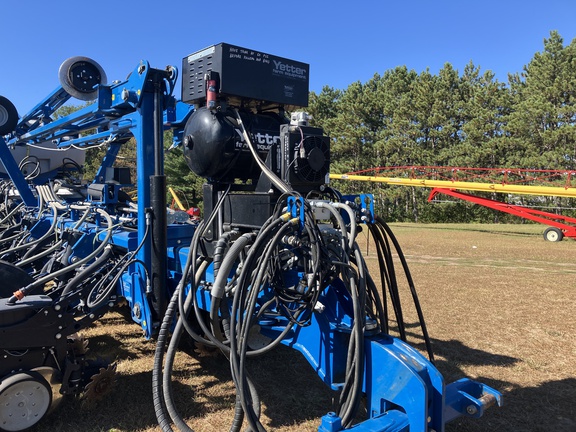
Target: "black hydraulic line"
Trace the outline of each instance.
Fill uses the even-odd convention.
[[[377,318],[378,325],[381,332],[386,321],[387,321],[383,302],[375,282],[370,274],[367,274],[367,286],[371,295],[373,304],[376,310]]]
[[[166,177],[162,175],[155,175],[150,177],[151,198],[150,197],[153,216],[152,221],[151,273],[152,296],[151,303],[157,319],[161,320],[165,313],[167,305],[167,292],[166,288],[167,272],[166,254],[167,246],[167,222],[166,199]]]
[[[106,246],[103,252],[100,257],[87,267],[76,275],[73,279],[68,282],[61,293],[61,297],[65,296],[74,290],[79,284],[85,280],[87,276],[92,274],[98,270],[108,259],[108,258],[112,252],[112,246]]]
[[[247,351],[249,334],[250,329],[255,319],[254,313],[257,299],[261,288],[269,283],[268,279],[273,270],[270,266],[277,247],[284,235],[297,224],[297,219],[288,220],[280,218],[268,225],[266,229],[260,232],[255,243],[251,248],[248,257],[244,262],[241,274],[237,283],[231,315],[230,330],[230,342],[231,346],[230,355],[231,368],[236,386],[241,399],[248,422],[253,429],[260,431],[264,430],[259,420],[259,414],[254,411],[255,402],[253,396],[247,393],[248,384],[245,361],[247,357],[256,351]],[[319,249],[318,244],[321,240],[311,226],[305,226],[311,246],[310,253],[314,266],[310,271],[318,277],[317,273],[320,263]],[[298,311],[288,316],[291,321],[282,332],[267,348],[274,346],[280,342],[295,324],[306,325],[301,321],[297,323]],[[298,309],[302,311],[312,307],[319,293],[315,279],[311,279],[308,287],[311,293],[304,306]]]
[[[212,329],[215,337],[220,340],[224,340],[227,335],[222,335],[220,327],[219,316],[220,306],[225,293],[227,278],[235,263],[238,257],[247,245],[253,241],[254,234],[251,233],[243,235],[234,242],[223,259],[215,276],[215,280],[211,292],[211,303],[210,314]]]
[[[21,260],[25,260],[32,256],[36,254],[36,252],[40,250],[46,246],[48,244],[52,243],[53,239],[51,238],[44,238],[42,241],[33,245],[28,249],[26,251],[20,258]]]
[[[366,308],[366,277],[367,271],[358,244],[354,242],[354,249],[355,259],[358,263],[358,307],[357,309],[358,315],[355,319],[354,329],[353,330],[356,336],[355,345],[354,369],[355,375],[351,391],[351,395],[348,412],[343,416],[342,421],[344,425],[350,426],[358,410],[361,398],[364,374],[365,354],[364,343]]]
[[[183,330],[183,321],[185,317],[180,316],[176,323],[176,325],[169,343],[164,364],[164,371],[162,379],[162,383],[165,407],[171,419],[180,431],[189,432],[194,432],[186,423],[178,412],[173,399],[172,385],[172,374],[175,357],[182,334]],[[192,297],[188,297],[185,304],[185,308],[189,309]]]
[[[181,317],[185,317],[183,324],[188,334],[196,341],[208,346],[215,346],[213,342],[199,335],[192,327],[188,321],[188,316],[189,310],[185,310],[184,305],[185,301],[184,290],[190,274],[196,275],[199,265],[207,265],[209,261],[208,257],[202,256],[198,256],[198,250],[201,235],[206,225],[206,221],[202,221],[198,226],[195,231],[192,239],[190,245],[187,259],[179,285],[183,288],[178,290],[177,303],[178,311]],[[194,278],[190,283],[191,287],[187,295],[193,297],[196,292],[196,282]]]
[[[213,255],[213,268],[214,278],[216,278],[222,261],[224,257],[229,246],[229,243],[233,235],[238,234],[234,231],[227,231],[221,235],[216,244]]]
[[[381,276],[383,273],[388,286],[388,290],[398,326],[399,335],[401,340],[406,341],[406,336],[405,325],[403,317],[402,306],[396,276],[394,263],[390,246],[387,236],[386,237],[379,223],[370,227],[376,244],[381,273]]]
[[[122,276],[127,268],[132,264],[137,263],[141,264],[148,279],[148,271],[145,265],[145,263],[137,259],[131,259],[127,261],[120,267],[121,261],[117,262],[114,266],[102,279],[102,280],[93,287],[85,298],[86,306],[91,309],[96,309],[106,302],[108,296],[113,290],[115,288],[118,281]],[[116,276],[112,276],[115,272]],[[96,293],[96,296],[92,295]]]
[[[255,431],[263,431],[264,429],[258,418],[252,404],[253,400],[246,390],[247,384],[245,371],[241,369],[242,357],[242,352],[246,352],[242,337],[245,324],[245,320],[251,321],[251,312],[245,309],[240,312],[240,307],[245,304],[244,297],[246,293],[246,288],[250,286],[252,291],[254,290],[258,291],[259,287],[249,281],[253,274],[254,266],[260,257],[262,251],[272,238],[276,227],[283,223],[285,224],[290,223],[284,218],[280,217],[275,219],[270,223],[265,224],[266,228],[260,231],[253,246],[251,248],[245,261],[240,275],[237,284],[232,307],[230,326],[230,362],[232,375],[239,395],[246,418],[251,428]]]
[[[21,230],[22,228],[22,222],[19,222],[19,223],[9,226],[5,228],[0,225],[0,242],[4,242],[14,240],[15,236],[19,236],[23,234],[25,232]],[[15,231],[17,234],[14,235]],[[13,237],[8,237],[8,236],[12,236]]]
[[[180,431],[189,432],[194,432],[185,422],[177,410],[174,402],[171,377],[175,358],[178,348],[180,339],[184,330],[183,325],[184,317],[180,317],[177,322],[166,353],[166,358],[164,366],[163,383],[163,391],[166,408],[172,420]],[[243,423],[244,413],[238,393],[235,404],[235,413],[230,432],[239,432]],[[188,311],[191,305],[192,297],[187,297],[184,308]],[[251,394],[256,394],[254,385],[249,380],[249,386],[251,390]]]
[[[105,217],[107,223],[106,234],[105,238],[101,242],[99,246],[92,252],[83,258],[68,266],[46,275],[36,280],[30,284],[18,290],[13,296],[9,298],[6,304],[12,305],[23,298],[29,293],[33,292],[37,288],[43,287],[48,282],[67,273],[76,268],[81,266],[95,258],[107,245],[112,235],[112,230],[113,226],[111,217],[108,213],[101,209],[97,209],[97,212],[101,215]]]
[[[403,310],[396,272],[396,267],[394,261],[391,247],[388,238],[383,231],[379,236],[381,246],[380,250],[384,253],[383,258],[385,262],[385,267],[389,280],[389,291],[394,310],[396,316],[396,320],[400,337],[403,341],[407,341],[406,332],[406,328],[403,314]],[[378,229],[382,228],[378,225],[377,225]]]
[[[152,382],[153,388],[153,400],[156,417],[163,432],[174,432],[169,423],[171,418],[180,431],[192,432],[177,411],[174,403],[171,384],[171,379],[173,364],[179,341],[184,329],[183,327],[186,317],[182,316],[178,319],[171,340],[170,336],[170,330],[178,309],[178,291],[184,288],[184,282],[181,281],[173,294],[169,303],[159,331],[155,352]],[[237,395],[234,419],[229,432],[239,432],[243,422],[243,411],[240,401]],[[197,284],[205,269],[201,266],[193,282]],[[193,298],[187,297],[184,309],[189,309]],[[166,354],[166,361],[164,365],[164,354],[169,338],[170,342]],[[255,391],[254,385],[250,383],[251,389]]]
[[[166,396],[164,392],[163,379],[164,374],[171,374],[171,370],[163,371],[164,355],[174,321],[179,308],[178,304],[180,291],[183,290],[186,283],[188,272],[191,266],[193,259],[192,255],[189,253],[186,264],[184,268],[184,273],[169,302],[159,330],[154,357],[154,361],[152,377],[153,399],[155,413],[159,424],[163,432],[172,432],[166,400]],[[186,318],[181,316],[179,322],[186,323]]]
[[[213,220],[220,210],[231,188],[229,184],[225,192],[220,196],[209,217],[201,222],[196,229],[190,244],[189,253],[182,277],[183,282],[187,280],[189,272],[196,273],[196,258],[198,255],[198,250],[201,245],[201,241],[206,229],[211,225]],[[204,319],[198,311],[196,302],[194,302],[198,322],[208,338],[208,339],[202,337],[189,325],[188,320],[184,320],[184,327],[193,339],[208,346],[218,346],[222,349],[219,345],[220,341],[211,336],[211,332],[207,330],[208,326],[204,323]],[[181,316],[187,316],[183,308],[184,302],[184,290],[180,290],[178,298],[178,308]],[[188,295],[194,296],[196,293],[197,286],[192,282]],[[208,258],[200,257],[199,262]]]
[[[52,208],[53,212],[53,219],[51,225],[47,231],[44,235],[37,239],[19,246],[13,247],[1,252],[0,253],[12,253],[23,249],[27,249],[32,247],[32,246],[40,243],[51,236],[55,232],[58,219],[57,216],[57,209],[54,205]]]
[[[151,272],[152,296],[151,303],[157,319],[161,320],[166,310],[167,304],[167,291],[166,287],[167,273],[166,251],[167,245],[166,179],[163,168],[163,93],[163,82],[160,76],[155,76],[153,102],[154,156],[154,175],[150,177],[150,203],[153,215],[152,226],[151,265]]]
[[[105,275],[101,281],[94,286],[86,298],[86,305],[92,309],[99,307],[106,299],[108,295],[114,288],[128,267],[133,264],[140,264],[144,270],[148,283],[150,280],[149,271],[144,262],[136,258],[140,249],[142,248],[147,238],[150,231],[150,219],[149,214],[147,214],[146,221],[146,230],[139,245],[138,245],[136,249],[126,254],[116,262],[113,268]],[[94,292],[98,292],[96,300],[91,299]]]
[[[178,292],[181,288],[180,284],[173,294],[170,301],[167,306],[165,314],[158,334],[154,357],[154,362],[152,374],[152,391],[154,410],[159,425],[163,432],[174,432],[170,425],[170,421],[166,406],[162,382],[163,372],[163,363],[166,344],[169,338],[174,316],[177,310],[178,296]]]
[[[391,240],[394,245],[404,270],[413,299],[419,320],[430,361],[434,364],[434,355],[422,310],[416,290],[405,257],[399,244],[391,229],[382,218],[376,217],[377,223],[383,227],[390,237]]]
[[[16,206],[1,220],[0,219],[0,224],[2,224],[5,222],[19,210],[17,209],[19,209],[25,205],[23,201]],[[9,208],[8,207],[5,202],[5,208]],[[6,199],[8,196],[9,195],[6,195]]]
[[[347,362],[347,373],[344,388],[340,397],[340,406],[339,415],[342,420],[342,425],[346,427],[350,426],[358,410],[361,397],[364,372],[364,344],[366,296],[366,277],[367,271],[357,243],[353,244],[354,260],[357,264],[358,271],[356,277],[350,277],[350,292],[353,304],[354,323],[350,337]]]
[[[381,238],[381,234],[374,225],[370,224],[369,229],[375,242],[379,267],[380,278],[382,286],[382,302],[385,320],[382,324],[382,331],[387,334],[389,333],[389,324],[388,307],[386,291],[386,287],[389,287],[391,282],[388,274],[386,271],[386,265],[384,260],[383,241]]]

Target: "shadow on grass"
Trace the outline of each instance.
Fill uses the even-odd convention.
[[[497,431],[532,432],[576,432],[576,408],[574,402],[576,398],[576,378],[570,378],[545,382],[535,387],[518,387],[506,382],[492,380],[480,376],[477,380],[485,383],[496,389],[510,388],[503,392],[504,406],[500,408],[490,408],[481,419],[460,418],[447,425],[446,432],[474,432]]]
[[[480,419],[459,418],[445,427],[447,432],[513,431],[518,432],[576,432],[576,378],[548,381],[533,387],[522,387],[510,382],[482,377],[477,377],[473,379],[485,384],[503,393],[504,406],[500,408],[493,407]],[[437,359],[435,365],[444,377],[447,384],[466,376],[462,369],[466,366],[496,366],[506,368],[512,367],[523,360],[517,358],[488,352],[469,347],[457,340],[448,340],[430,339]],[[418,343],[412,343],[417,349],[425,350],[421,334],[409,332],[410,340],[418,339]],[[418,324],[409,324],[409,328],[418,327]]]

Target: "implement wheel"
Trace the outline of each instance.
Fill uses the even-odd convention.
[[[21,431],[31,427],[41,420],[51,406],[52,400],[52,391],[50,386],[40,374],[33,372],[27,372],[23,373],[19,373],[3,378],[0,384],[0,431]]]
[[[100,65],[92,59],[85,57],[78,56],[72,57],[64,61],[60,67],[58,76],[62,87],[68,94],[80,100],[89,101],[96,99],[99,95],[96,86],[101,84],[105,85],[107,81],[106,74]]]
[[[14,130],[18,122],[18,114],[16,109],[12,102],[6,98],[0,95],[0,136],[8,134]]]
[[[564,236],[563,231],[558,228],[553,227],[549,227],[544,231],[543,235],[545,240],[548,241],[553,242],[557,242],[562,241],[562,240]]]

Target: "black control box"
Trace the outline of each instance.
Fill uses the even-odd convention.
[[[221,43],[189,55],[183,59],[182,72],[182,102],[201,105],[205,103],[207,90],[206,77],[216,81],[215,89],[218,98],[228,98],[234,101],[239,101],[244,104],[253,102],[284,105],[289,110],[308,106],[309,80],[309,65],[304,63],[224,43]]]

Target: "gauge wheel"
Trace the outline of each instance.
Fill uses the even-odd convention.
[[[0,384],[0,430],[5,431],[22,431],[33,426],[41,420],[50,408],[52,401],[52,391],[50,386],[42,376],[38,373],[30,371],[17,373],[3,378]]]
[[[552,242],[557,242],[562,241],[562,240],[564,236],[563,232],[559,228],[551,227],[550,227],[545,230],[543,235],[545,240]]]
[[[86,57],[76,56],[68,59],[63,62],[59,69],[58,75],[62,88],[70,95],[80,100],[89,101],[96,99],[98,95],[98,91],[97,86],[101,84],[105,85],[107,82],[106,74],[100,65],[92,59]]]
[[[18,115],[17,111],[15,107],[10,100],[0,95],[0,136],[5,135],[9,133],[14,131],[18,122]]]

